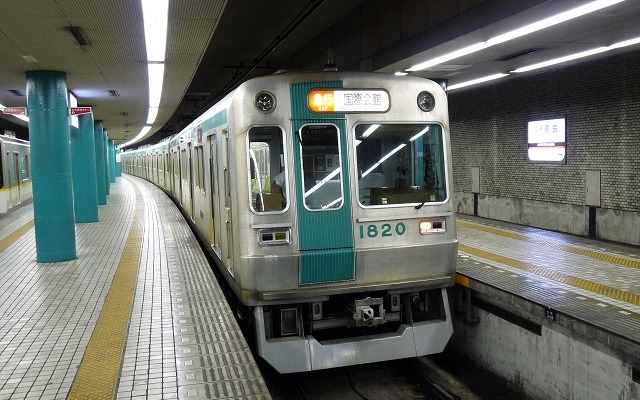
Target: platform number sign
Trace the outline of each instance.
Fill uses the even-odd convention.
[[[545,315],[547,319],[552,321],[556,321],[556,311],[548,307],[545,307]]]

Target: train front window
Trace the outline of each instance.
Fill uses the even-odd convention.
[[[443,144],[444,140],[442,128],[439,124],[360,124],[355,127],[355,140],[358,175],[358,196],[360,204],[364,206],[379,206],[403,204],[425,204],[446,201],[445,157]]]
[[[289,196],[285,166],[283,132],[279,127],[252,127],[248,133],[248,158],[250,175],[251,207],[254,212],[274,212],[281,211],[286,208]]]
[[[302,163],[300,174],[302,179],[305,207],[310,210],[324,210],[340,208],[343,204],[342,183],[342,169],[340,163],[340,153],[337,127],[333,125],[305,125],[299,131],[300,148]]]

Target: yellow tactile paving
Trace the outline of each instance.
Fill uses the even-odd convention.
[[[640,261],[630,259],[582,248],[546,240],[535,238],[512,232],[466,221],[457,220],[457,225],[493,234],[542,245],[559,250],[588,257],[602,261],[629,267],[640,269]]]
[[[142,241],[142,228],[143,208],[138,187],[134,185],[137,205],[125,248],[99,318],[70,392],[68,399],[111,399],[115,398],[125,345],[131,312],[134,299]]]
[[[479,257],[483,259],[499,263],[528,272],[547,279],[566,284],[615,299],[639,306],[640,306],[640,295],[630,292],[618,289],[585,279],[576,277],[546,268],[536,266],[532,264],[508,257],[503,256],[487,251],[463,244],[459,244],[459,250],[465,253]]]
[[[32,228],[34,227],[34,220],[32,219],[20,227],[1,240],[0,241],[0,252],[5,250],[18,239]]]

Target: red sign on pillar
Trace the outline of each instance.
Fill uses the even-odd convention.
[[[5,114],[18,115],[22,115],[26,116],[27,112],[27,108],[25,107],[6,107],[3,109],[3,113]]]
[[[87,114],[92,112],[91,107],[71,107],[70,110],[71,115],[74,115]]]

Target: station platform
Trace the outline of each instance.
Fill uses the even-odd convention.
[[[456,279],[458,300],[456,304],[458,315],[463,315],[454,326],[454,338],[452,344],[468,355],[516,384],[527,393],[534,394],[533,398],[632,399],[640,395],[640,247],[613,243],[463,215],[457,215],[459,254]]]
[[[198,243],[177,208],[166,195],[154,186],[138,178],[126,176],[119,178],[112,184],[107,204],[99,207],[100,222],[76,225],[77,259],[56,263],[37,263],[32,204],[27,204],[0,218],[0,399],[116,398],[121,399],[200,399],[217,398],[269,399],[270,395],[251,352]]]

